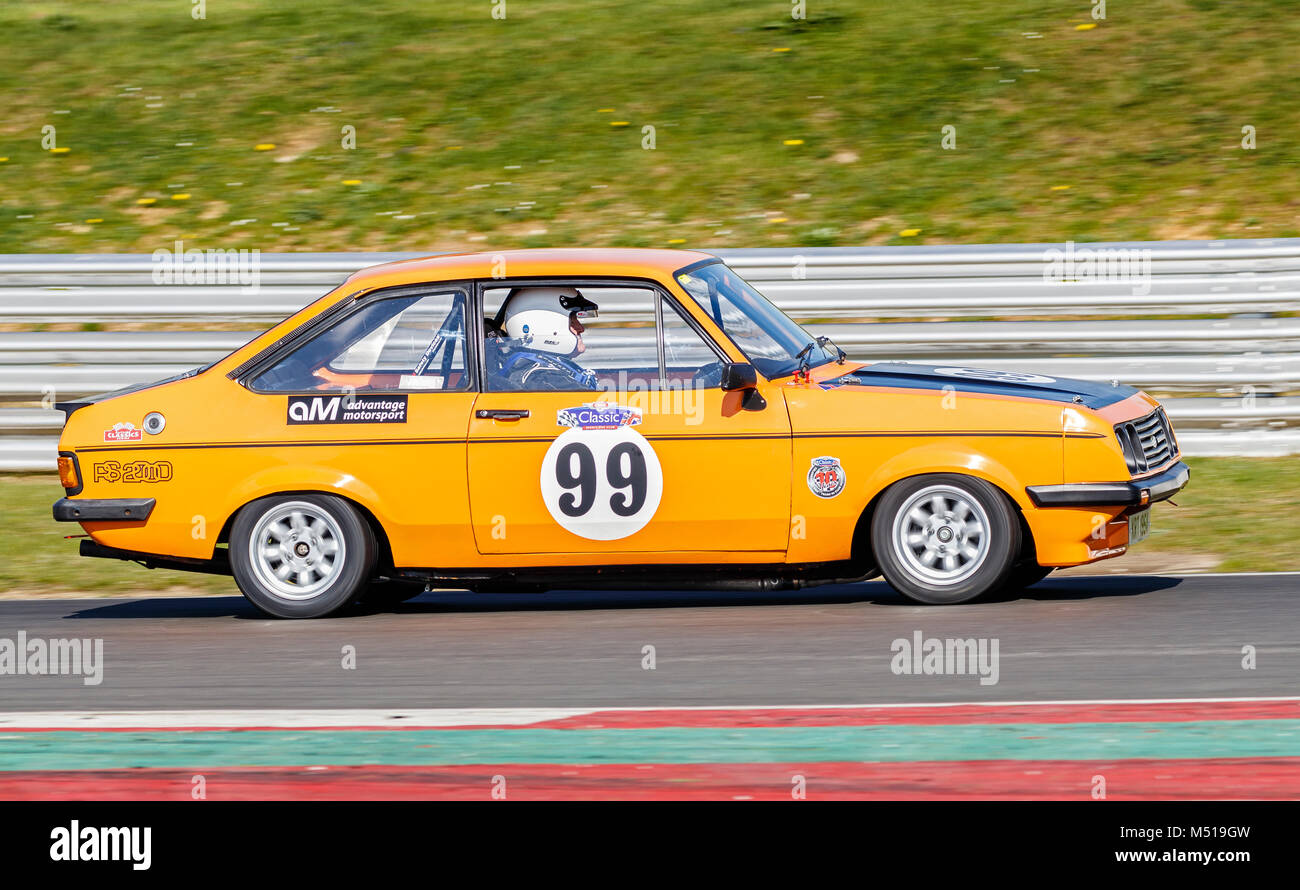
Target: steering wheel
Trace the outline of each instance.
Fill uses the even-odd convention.
[[[696,370],[692,377],[693,386],[701,388],[716,388],[721,386],[723,362],[715,361]]]

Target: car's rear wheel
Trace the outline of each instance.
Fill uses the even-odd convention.
[[[231,568],[239,588],[254,605],[273,616],[288,618],[310,618],[326,616],[344,607],[362,591],[374,568],[377,549],[374,535],[364,517],[347,501],[332,495],[307,494],[265,497],[244,507],[237,516],[230,535]]]
[[[1011,571],[1015,556],[1020,550],[1020,528],[1014,507],[996,487],[980,479],[954,474],[919,476],[895,484],[884,493],[873,517],[872,539],[876,560],[888,584],[911,599],[930,604],[954,604],[968,601],[1002,585]]]

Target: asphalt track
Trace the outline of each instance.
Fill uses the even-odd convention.
[[[312,708],[560,708],[790,706],[838,704],[1223,698],[1300,695],[1300,573],[1259,575],[1100,576],[1048,579],[1014,599],[952,607],[911,606],[880,582],[759,595],[688,592],[554,592],[538,595],[431,593],[387,611],[316,621],[267,620],[239,597],[0,601],[0,638],[102,638],[103,682],[89,687],[77,676],[0,676],[0,712]],[[925,638],[997,639],[1000,665],[996,684],[982,684],[975,675],[901,676],[891,671],[892,644],[919,631]],[[1245,646],[1254,646],[1255,667],[1242,667]],[[355,647],[355,669],[344,668],[345,647]],[[654,647],[654,670],[645,668],[647,646]]]

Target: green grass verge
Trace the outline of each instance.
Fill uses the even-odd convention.
[[[219,0],[196,21],[186,0],[134,0],[124,3],[43,0],[0,6],[6,64],[0,67],[0,252],[151,251],[183,238],[192,246],[281,250],[494,248],[537,245],[750,246],[1291,236],[1300,234],[1293,196],[1300,192],[1299,19],[1290,0],[1153,0],[1139,5],[1111,3],[1107,20],[1094,24],[1086,0],[954,0],[936,5],[873,0],[814,0],[799,21],[786,0],[509,1],[502,21],[489,1],[439,3],[408,0]],[[1256,149],[1242,149],[1245,126],[1254,127]],[[955,127],[955,149],[940,145],[947,126]],[[343,147],[345,126],[355,128],[355,150]],[[51,126],[58,155],[41,142]]]
[[[1267,571],[1294,569],[1291,529],[1300,524],[1300,503],[1293,494],[1300,490],[1300,463],[1292,459],[1190,459],[1194,477],[1188,489],[1176,499],[1179,506],[1157,504],[1151,537],[1123,559],[1137,560],[1142,554],[1213,555],[1221,558],[1220,570]],[[160,570],[149,571],[132,564],[77,557],[77,543],[62,536],[79,531],[77,526],[53,522],[49,505],[61,494],[56,477],[31,475],[1,478],[6,509],[0,524],[0,591],[19,590],[35,595],[64,591],[127,592],[178,587],[213,593],[237,594],[231,578]]]
[[[0,592],[18,591],[31,596],[73,591],[105,594],[143,590],[164,591],[173,588],[238,595],[238,591],[230,577],[164,570],[149,570],[133,563],[101,559],[84,559],[78,556],[79,538],[65,539],[66,535],[83,534],[78,524],[54,522],[50,506],[64,493],[54,474],[36,475],[0,475],[0,490],[3,494],[4,509],[0,517]]]

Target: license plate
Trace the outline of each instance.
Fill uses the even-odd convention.
[[[1131,546],[1141,542],[1150,534],[1150,509],[1130,515],[1129,520],[1129,545]]]

